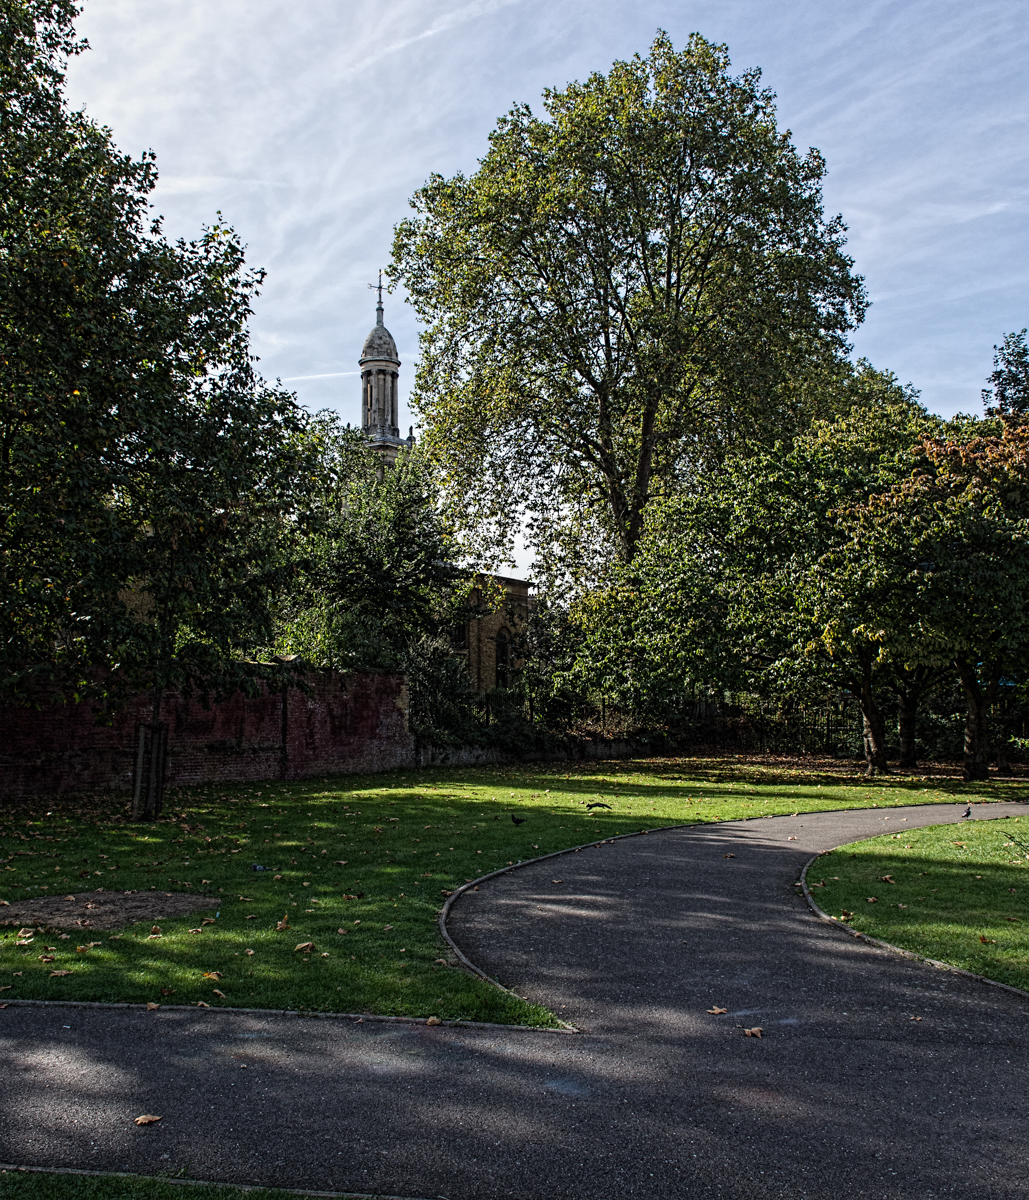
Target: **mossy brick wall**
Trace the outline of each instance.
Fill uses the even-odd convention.
[[[265,690],[251,699],[239,693],[206,709],[199,700],[168,693],[162,703],[162,719],[169,724],[167,786],[280,778],[291,779],[334,773],[373,772],[411,765],[415,760],[414,740],[407,727],[407,687],[402,675],[317,673],[307,677],[309,695],[293,688],[285,696]],[[130,789],[138,725],[151,719],[152,695],[139,698],[115,715],[111,725],[97,725],[94,709],[87,705],[50,705],[35,709],[0,706],[0,796]]]

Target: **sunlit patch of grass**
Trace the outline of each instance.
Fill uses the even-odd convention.
[[[808,872],[808,882],[819,905],[833,916],[845,918],[851,927],[900,947],[1029,991],[1029,816],[928,827],[890,834],[847,846],[821,857]]]
[[[957,786],[964,800],[978,795],[949,781],[942,788],[919,778],[870,782],[792,771],[780,778],[723,760],[655,759],[582,765],[538,764],[486,768],[428,769],[377,775],[169,791],[164,816],[153,824],[130,824],[125,798],[103,797],[72,803],[56,799],[8,806],[0,819],[0,896],[9,901],[99,888],[118,891],[187,890],[216,897],[216,922],[202,927],[198,913],[159,921],[160,937],[151,937],[152,922],[60,939],[58,930],[37,931],[28,945],[16,946],[16,929],[0,936],[0,998],[68,999],[374,1013],[546,1025],[556,1021],[546,1010],[500,991],[457,967],[436,926],[445,897],[463,882],[518,861],[614,835],[669,826],[806,811],[951,801]]]

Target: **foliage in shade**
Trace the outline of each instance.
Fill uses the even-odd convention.
[[[67,106],[63,93],[65,59],[81,49],[72,35],[73,4],[35,0],[5,0],[0,9],[0,158],[4,163],[0,194],[0,690],[21,699],[37,700],[44,685],[60,694],[115,699],[111,688],[196,684],[227,691],[260,673],[245,659],[269,637],[268,597],[276,583],[278,527],[302,490],[305,420],[290,395],[265,386],[253,369],[246,324],[262,273],[246,270],[240,239],[219,221],[194,241],[168,242],[148,206],[157,173],[151,153],[134,160],[117,152],[107,130]]]

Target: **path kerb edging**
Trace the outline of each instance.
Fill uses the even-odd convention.
[[[326,1198],[330,1200],[417,1200],[417,1198],[379,1194],[281,1188],[276,1185],[225,1183],[184,1178],[145,1176],[128,1172],[100,1171],[74,1168],[0,1163],[0,1172],[23,1174],[28,1173],[67,1175],[151,1181],[187,1187],[200,1186],[225,1188],[241,1192],[282,1191],[289,1195]]]
[[[835,926],[854,939],[858,939],[877,948],[885,950],[917,962],[961,976],[1008,992],[1029,1000],[1029,992],[900,947],[851,928],[848,924],[825,912],[814,898],[806,882],[808,870],[822,857],[846,846],[870,839],[858,838],[814,855],[803,867],[798,881],[807,904],[817,918]]]

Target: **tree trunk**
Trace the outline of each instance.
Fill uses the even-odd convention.
[[[917,769],[916,739],[917,735],[917,719],[920,697],[919,685],[913,684],[898,690],[899,710],[898,730],[899,734],[900,752],[899,766],[907,771]]]
[[[870,658],[861,658],[861,678],[851,686],[851,691],[859,700],[863,722],[863,737],[864,753],[867,765],[865,774],[870,777],[879,774],[891,774],[887,761],[885,725],[881,712],[876,702],[872,685],[872,666]]]
[[[967,706],[964,745],[964,779],[969,782],[989,779],[990,742],[989,733],[989,709],[994,699],[1001,671],[1001,665],[998,660],[987,665],[984,684],[974,663],[959,656],[954,662],[965,694]]]

